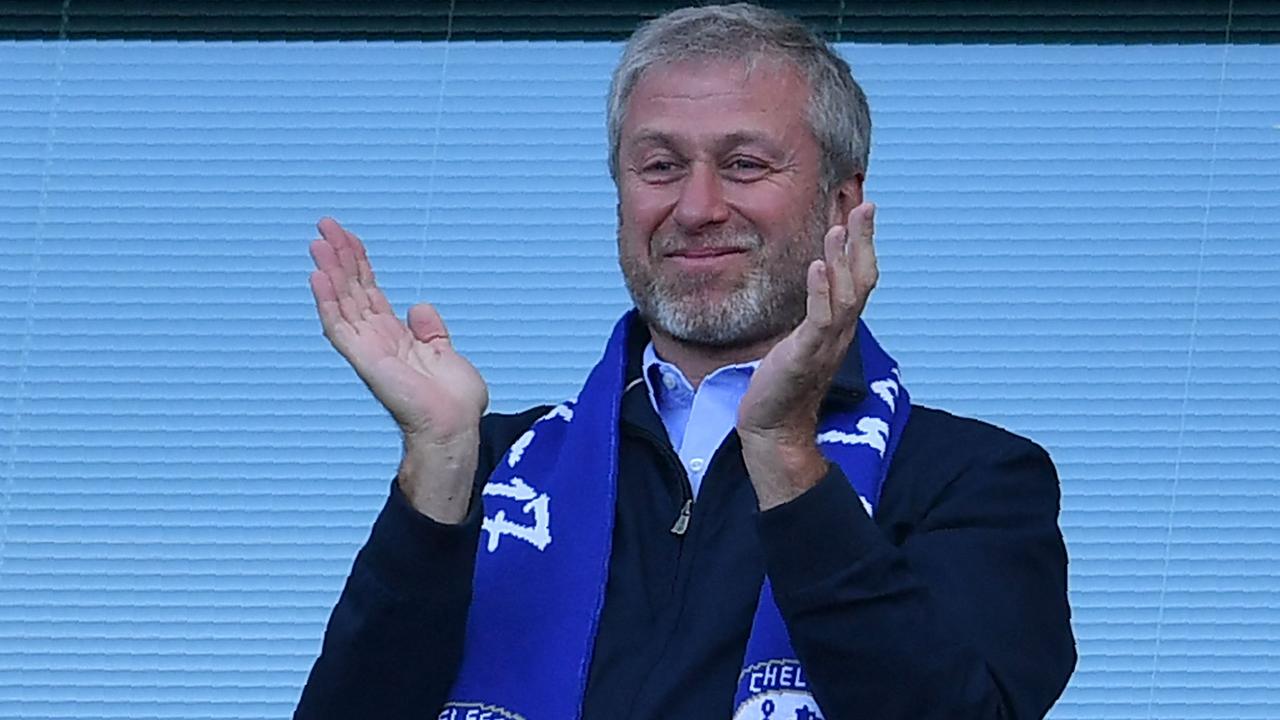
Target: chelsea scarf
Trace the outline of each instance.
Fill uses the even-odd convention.
[[[567,720],[579,717],[608,575],[619,451],[619,411],[625,380],[627,334],[636,314],[634,310],[617,322],[602,356],[576,398],[556,406],[539,419],[508,449],[482,490],[485,514],[461,669],[439,720]],[[857,340],[868,393],[854,409],[822,416],[816,443],[823,454],[842,469],[871,514],[911,406],[896,365],[860,321]],[[821,718],[766,578],[752,626],[734,703],[734,717],[756,720],[817,720]]]

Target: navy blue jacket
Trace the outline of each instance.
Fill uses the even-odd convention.
[[[729,717],[760,587],[766,572],[812,691],[827,720],[1040,719],[1061,694],[1077,660],[1067,598],[1067,557],[1058,524],[1059,484],[1049,456],[1036,444],[988,424],[913,405],[872,520],[838,466],[816,486],[787,504],[760,513],[733,432],[711,460],[684,535],[672,532],[691,487],[642,383],[633,383],[623,399],[621,444],[613,551],[583,710],[585,720],[710,720]],[[326,630],[323,644],[294,718],[429,718],[439,712],[459,667],[481,520],[478,493],[461,525],[441,525],[415,511],[392,482],[392,492],[358,557]],[[477,489],[508,448],[547,408],[512,415],[492,414],[484,417]],[[866,392],[857,353],[851,351],[826,402],[857,402]],[[634,333],[628,378],[639,378],[644,333]]]

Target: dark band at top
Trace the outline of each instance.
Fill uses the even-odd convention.
[[[0,6],[0,39],[132,39],[280,41],[349,40],[623,40],[641,22],[688,2],[628,0],[607,3],[596,0],[427,0],[413,3],[400,0],[180,0],[11,0]],[[908,43],[1091,44],[1280,43],[1280,3],[1269,0],[988,0],[982,3],[947,0],[791,0],[760,3],[798,16],[832,41]]]

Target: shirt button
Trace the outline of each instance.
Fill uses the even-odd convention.
[[[690,469],[696,472],[701,472],[706,462],[701,458],[694,458],[689,462]]]
[[[674,390],[677,384],[677,380],[673,375],[668,373],[669,374],[663,374],[663,382],[665,386],[669,390]]]

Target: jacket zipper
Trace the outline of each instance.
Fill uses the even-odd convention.
[[[683,464],[677,458],[676,463],[682,471],[683,487],[685,499],[680,511],[670,531],[672,534],[683,537],[688,530],[694,503],[692,495],[692,488],[688,478],[687,472],[684,472]],[[719,449],[712,457],[713,464],[719,453]],[[731,447],[737,443],[730,443]]]
[[[687,531],[689,524],[694,500],[691,498],[687,498],[684,503],[678,516],[670,532],[678,536],[683,536]]]
[[[682,506],[669,532],[679,538],[676,553],[676,567],[672,582],[672,593],[681,593],[682,578],[686,577],[688,572],[685,542],[688,534],[694,502],[692,487],[688,474],[678,456],[665,441],[644,429],[633,425],[630,429],[651,443],[655,449],[681,481]],[[637,697],[643,696],[653,680],[652,675],[658,668],[649,668],[637,691]],[[671,639],[678,631],[677,626],[661,629],[666,636],[659,657],[665,654]],[[627,713],[620,716],[626,720],[633,720],[636,710],[634,704]]]
[[[679,537],[685,536],[688,531],[694,502],[691,484],[686,471],[678,456],[660,439],[644,429],[633,426],[633,432],[647,439],[664,457],[671,467],[677,470],[682,483],[682,493],[684,500],[680,510],[670,530],[671,533]]]

